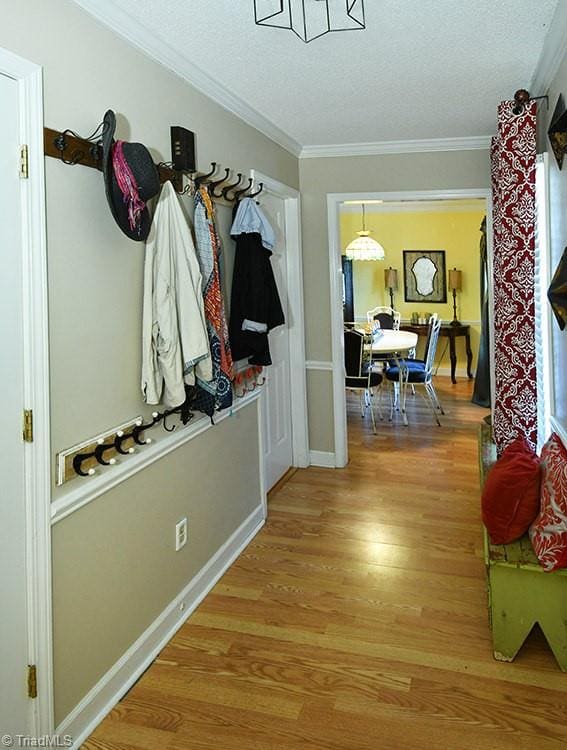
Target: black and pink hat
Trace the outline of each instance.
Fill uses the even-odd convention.
[[[145,241],[148,237],[151,225],[151,216],[146,202],[159,193],[160,185],[158,170],[148,149],[142,144],[113,140],[116,124],[115,114],[111,109],[104,114],[102,139],[103,157],[103,174],[107,199],[112,213],[120,229],[131,239],[137,241]]]

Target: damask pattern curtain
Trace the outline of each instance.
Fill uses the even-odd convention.
[[[520,114],[513,113],[515,102],[501,102],[498,111],[498,133],[492,140],[491,155],[494,225],[494,264],[493,273],[494,295],[495,375],[495,405],[493,417],[494,439],[499,453],[518,436],[524,435],[535,448],[537,440],[537,389],[536,382],[534,285],[535,273],[535,178],[536,156],[536,102],[529,102]]]

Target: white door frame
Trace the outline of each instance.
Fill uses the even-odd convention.
[[[330,292],[332,338],[332,354],[335,467],[345,467],[348,462],[346,403],[344,379],[342,277],[339,205],[346,200],[383,200],[383,202],[409,200],[443,200],[473,198],[482,198],[486,199],[487,217],[487,247],[489,280],[490,310],[493,311],[492,282],[492,202],[490,189],[456,189],[450,190],[347,193],[327,193],[327,204],[329,247]],[[491,380],[493,380],[493,314],[490,318],[491,323],[490,332]],[[492,392],[494,395],[494,385],[492,381]]]
[[[20,132],[21,143],[28,145],[29,165],[29,179],[21,179],[22,252],[23,258],[24,403],[21,408],[32,409],[34,420],[34,441],[24,444],[27,584],[29,663],[37,665],[38,695],[33,707],[32,729],[37,737],[54,731],[53,692],[51,593],[50,454],[47,280],[43,130],[43,101],[42,68],[0,47],[0,72],[18,81]]]
[[[256,190],[262,182],[264,190],[282,199],[285,207],[285,217],[287,285],[288,308],[291,314],[292,325],[288,325],[289,337],[292,440],[292,458],[294,467],[307,467],[309,462],[305,344],[304,332],[303,269],[302,260],[300,195],[298,191],[254,169],[250,173]]]

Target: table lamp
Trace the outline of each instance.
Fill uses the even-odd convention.
[[[385,288],[389,290],[391,306],[392,310],[394,309],[393,292],[398,290],[398,281],[397,270],[390,267],[384,271],[385,279]]]
[[[455,269],[449,270],[449,287],[452,291],[453,299],[454,317],[451,323],[452,326],[457,326],[461,325],[457,318],[457,306],[456,301],[457,291],[460,291],[462,287],[462,271]]]

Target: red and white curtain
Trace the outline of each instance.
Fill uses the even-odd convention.
[[[517,437],[523,434],[535,448],[537,440],[537,393],[536,378],[534,285],[535,277],[535,180],[536,158],[536,102],[529,102],[520,114],[514,114],[515,102],[501,102],[498,111],[498,134],[492,139],[491,156],[494,233],[494,267],[493,271],[494,307],[495,407],[493,417],[493,430],[498,454]]]

